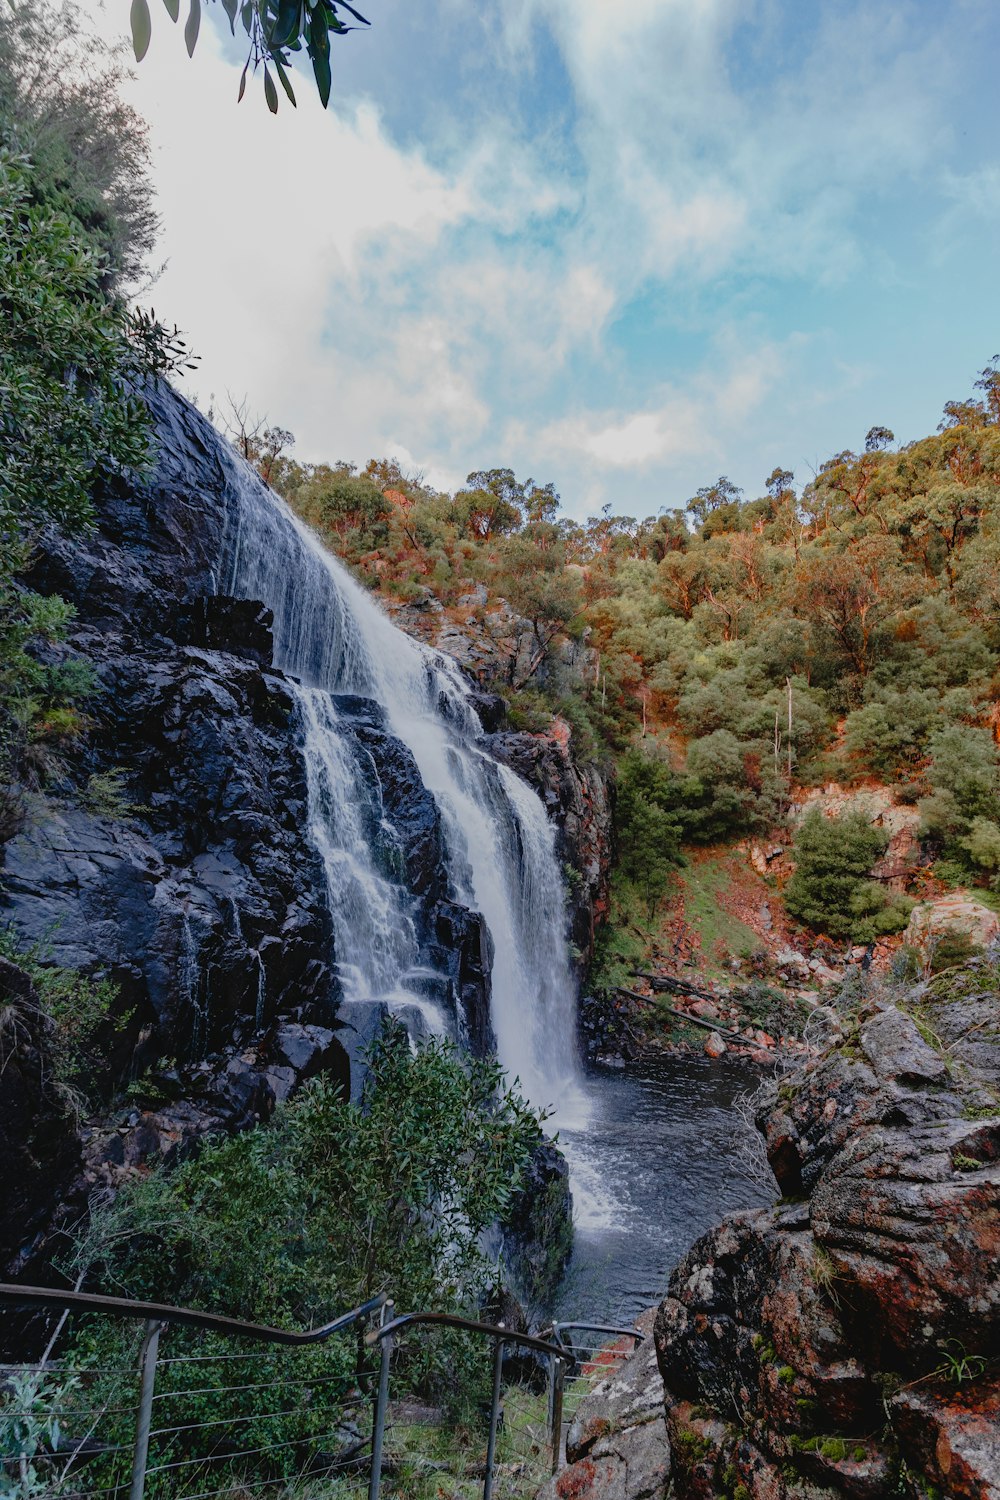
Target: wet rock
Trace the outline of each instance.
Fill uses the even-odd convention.
[[[573,1239],[572,1202],[567,1161],[554,1142],[543,1136],[534,1152],[521,1188],[512,1200],[503,1228],[503,1256],[517,1294],[529,1311],[543,1317],[550,1310],[553,1298],[571,1254]]]
[[[43,1014],[38,996],[27,974],[14,964],[0,956],[0,1203],[0,1279],[18,1275],[49,1221],[53,1197],[62,1194],[79,1167],[80,1149],[75,1120],[68,1098],[57,1083],[52,1058],[52,1024]]]
[[[570,936],[584,968],[593,952],[595,930],[607,909],[611,848],[611,797],[607,782],[597,766],[578,764],[573,755],[567,726],[565,736],[539,736],[506,732],[490,736],[487,742],[491,754],[511,768],[538,791],[557,830],[557,848],[563,861],[576,873],[568,885]]]

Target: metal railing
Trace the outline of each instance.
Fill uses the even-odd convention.
[[[575,1321],[563,1321],[552,1324],[552,1337],[563,1353],[566,1366],[563,1403],[570,1423],[580,1405],[600,1384],[614,1375],[645,1338],[637,1328]]]
[[[387,1461],[399,1468],[406,1413],[389,1405],[392,1358],[406,1358],[408,1335],[445,1333],[492,1341],[492,1375],[486,1419],[486,1453],[462,1473],[463,1482],[481,1474],[483,1500],[522,1493],[530,1472],[536,1482],[561,1465],[566,1395],[607,1376],[624,1358],[624,1342],[642,1340],[637,1329],[561,1322],[540,1337],[440,1312],[395,1314],[394,1304],[383,1294],[316,1328],[300,1332],[167,1305],[55,1289],[0,1284],[0,1299],[83,1319],[83,1333],[60,1353],[33,1366],[0,1363],[0,1394],[21,1397],[21,1417],[7,1421],[19,1441],[0,1443],[0,1466],[62,1467],[50,1493],[115,1500],[217,1500],[287,1491],[290,1482],[352,1473],[362,1483],[367,1472],[369,1500],[380,1500]],[[517,1381],[505,1376],[505,1363],[519,1358],[534,1361],[535,1378],[526,1451],[516,1450],[510,1429],[503,1433],[504,1402],[514,1395]],[[25,1399],[43,1378],[56,1412],[56,1432],[24,1416]],[[126,1347],[107,1338],[109,1323],[141,1324],[141,1336]],[[335,1357],[331,1341],[353,1329],[359,1340],[354,1350]],[[358,1385],[362,1347],[378,1352],[378,1369],[367,1369]],[[397,1439],[397,1450],[387,1458],[386,1434]],[[370,1410],[370,1435],[358,1426]],[[306,1363],[291,1369],[286,1360],[300,1356]],[[268,1346],[288,1352],[276,1362]],[[359,1329],[379,1316],[362,1340]],[[164,1353],[164,1334],[177,1341]],[[542,1408],[542,1364],[547,1400]]]
[[[301,1451],[311,1472],[316,1472],[318,1446],[360,1399],[344,1357],[325,1366],[314,1359],[298,1373],[269,1366],[259,1345],[299,1351],[328,1350],[331,1340],[378,1314],[388,1299],[382,1294],[317,1328],[301,1331],[270,1327],[189,1309],[57,1289],[0,1284],[0,1300],[82,1317],[134,1321],[143,1324],[137,1369],[128,1362],[129,1349],[97,1339],[97,1354],[53,1357],[35,1365],[0,1364],[0,1378],[8,1398],[0,1432],[0,1463],[19,1472],[23,1494],[58,1492],[119,1500],[182,1495],[188,1500],[285,1487],[289,1458]],[[161,1354],[161,1335],[172,1328],[198,1330],[209,1342]],[[257,1346],[252,1354],[233,1347],[245,1341]],[[256,1482],[236,1482],[241,1472]],[[166,1378],[166,1387],[157,1388],[158,1374]],[[337,1454],[325,1466],[337,1467]]]
[[[514,1346],[544,1354],[549,1362],[549,1385],[548,1424],[552,1446],[552,1473],[559,1468],[562,1427],[562,1393],[566,1362],[562,1349],[554,1342],[501,1327],[447,1314],[426,1312],[406,1314],[390,1319],[368,1335],[366,1341],[380,1347],[380,1365],[373,1431],[373,1446],[369,1500],[380,1500],[381,1472],[384,1430],[387,1417],[391,1358],[401,1333],[418,1326],[453,1329],[487,1337],[493,1340],[492,1387],[489,1411],[487,1448],[484,1467],[483,1500],[493,1500],[504,1356],[507,1349]]]

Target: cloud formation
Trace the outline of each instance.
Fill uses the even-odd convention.
[[[570,507],[679,503],[723,469],[751,488],[774,466],[856,442],[874,419],[914,437],[993,350],[977,348],[978,327],[937,333],[927,349],[927,391],[915,385],[913,342],[946,270],[989,263],[984,243],[995,230],[998,168],[988,133],[970,143],[956,126],[961,98],[984,72],[984,42],[1000,38],[1000,22],[985,0],[955,0],[962,24],[926,0],[893,0],[879,7],[841,0],[814,9],[785,0],[634,0],[625,8],[599,0],[448,0],[431,30],[403,32],[404,0],[388,0],[364,46],[383,49],[384,70],[369,91],[324,116],[303,77],[299,108],[271,118],[255,96],[235,107],[238,71],[218,33],[205,28],[193,63],[164,16],[136,80],[134,100],[152,124],[168,268],[154,300],[188,330],[204,361],[194,384],[202,399],[229,388],[295,431],[302,457],[364,459],[389,451],[450,486],[477,465],[506,463],[556,483]],[[109,29],[127,25],[127,0],[110,0]],[[337,51],[338,79],[351,70],[351,38]]]

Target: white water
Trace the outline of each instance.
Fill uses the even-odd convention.
[[[482,730],[463,677],[451,660],[419,645],[396,628],[362,588],[302,522],[248,471],[238,470],[239,497],[230,517],[225,588],[230,595],[263,600],[274,613],[275,662],[302,683],[297,691],[305,730],[311,837],[324,862],[333,915],[339,977],[346,1000],[381,1000],[400,1013],[415,1007],[431,1031],[444,1029],[444,1016],[421,989],[412,901],[404,886],[387,875],[378,843],[393,840],[364,770],[350,737],[340,732],[334,694],[355,694],[379,702],[391,732],[409,748],[441,814],[450,875],[457,900],[483,915],[494,944],[491,1015],[500,1061],[531,1103],[555,1112],[552,1126],[569,1132],[578,1209],[586,1216],[598,1210],[586,1163],[572,1145],[588,1114],[575,1053],[575,989],[567,948],[564,892],[553,831],[538,795],[509,769],[500,766],[481,748]]]

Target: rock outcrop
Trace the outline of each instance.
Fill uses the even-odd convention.
[[[240,532],[245,482],[227,446],[201,414],[160,383],[147,391],[158,443],[157,463],[146,482],[117,481],[97,498],[95,529],[70,540],[54,532],[42,537],[28,583],[42,593],[60,593],[76,610],[67,641],[50,652],[89,661],[97,676],[85,738],[66,749],[61,777],[0,852],[0,922],[53,963],[110,981],[118,996],[97,1048],[103,1063],[89,1093],[104,1104],[103,1118],[76,1135],[55,1095],[30,1094],[32,1058],[45,1052],[43,1018],[24,1029],[26,1062],[0,1076],[1,1151],[19,1182],[28,1183],[30,1162],[52,1162],[32,1188],[5,1200],[5,1265],[17,1268],[38,1251],[41,1222],[59,1197],[82,1211],[88,1190],[108,1186],[153,1157],[174,1158],[212,1131],[240,1129],[265,1117],[296,1083],[319,1069],[347,1079],[349,1038],[356,1054],[387,1008],[375,1000],[350,1034],[340,1013],[336,947],[324,869],[310,838],[303,695],[273,663],[272,615],[260,602],[225,595],[224,561]],[[389,732],[382,709],[369,699],[341,697],[337,716],[373,786],[373,840],[386,839],[385,863],[409,891],[427,996],[452,1012],[460,1039],[477,1055],[491,1052],[490,992],[491,940],[482,917],[456,900],[445,857],[440,815],[408,748]],[[586,815],[586,777],[560,752],[552,766],[559,793],[547,799],[551,814]],[[488,731],[503,723],[503,701],[481,692],[476,702]],[[568,836],[581,861],[601,864],[578,827]],[[590,933],[591,917],[577,900],[574,931]],[[130,1107],[108,1113],[131,1079]],[[516,756],[519,736],[503,736],[505,760]],[[61,1151],[77,1163],[64,1182]],[[536,755],[536,742],[525,736],[527,762]]]
[[[845,1021],[836,1045],[819,1060],[777,1086],[757,1117],[784,1198],[777,1208],[735,1216],[698,1242],[674,1273],[656,1322],[656,1344],[665,1391],[677,1500],[727,1496],[737,1500],[817,1500],[826,1496],[996,1499],[1000,1494],[1000,1431],[996,1357],[1000,1344],[1000,999],[997,967],[984,964],[950,974],[896,1004],[870,997]]]
[[[955,890],[929,901],[919,903],[912,912],[902,941],[915,948],[925,959],[930,959],[941,940],[959,934],[967,938],[972,946],[985,948],[1000,936],[1000,916],[967,891]]]
[[[666,1493],[670,1469],[670,1451],[664,1419],[662,1382],[657,1369],[655,1348],[652,1337],[654,1310],[638,1318],[636,1325],[645,1338],[634,1354],[584,1397],[573,1418],[566,1439],[566,1466],[540,1490],[538,1500],[660,1500]]]

